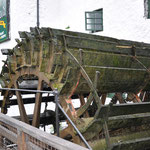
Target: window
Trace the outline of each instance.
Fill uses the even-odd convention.
[[[0,43],[5,41],[9,39],[9,0],[0,0]]]
[[[145,18],[150,19],[150,0],[144,0],[144,14]]]
[[[103,9],[99,9],[91,12],[85,12],[85,28],[87,31],[91,31],[92,33],[100,31],[103,31]]]

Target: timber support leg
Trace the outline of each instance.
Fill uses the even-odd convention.
[[[23,102],[21,94],[19,91],[16,91],[17,100],[19,108],[21,119],[22,121],[29,124],[29,122],[26,112]],[[14,84],[15,88],[18,89],[19,89],[19,86],[17,80]]]
[[[41,93],[37,93],[36,96],[35,106],[34,109],[33,118],[32,125],[36,127],[39,127],[40,121],[40,114],[41,106],[42,98],[42,94]],[[37,90],[42,90],[42,81],[40,78],[38,82],[38,86]]]

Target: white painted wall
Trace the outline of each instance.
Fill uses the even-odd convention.
[[[104,32],[101,33],[101,35],[105,35],[114,37],[119,38],[133,40],[150,43],[150,19],[148,19],[144,18],[144,0],[106,0],[108,1],[103,0],[104,14]]]
[[[29,31],[29,27],[31,26],[35,26],[36,24],[36,0],[17,0],[10,0],[10,40],[6,42],[0,43],[0,49],[5,48],[13,48],[16,44],[15,39],[20,37],[19,36],[18,31]],[[0,53],[0,70],[1,68],[3,63],[1,61],[6,59],[7,58]]]
[[[96,34],[108,36],[118,38],[146,42],[150,43],[150,19],[144,19],[144,0],[40,0],[40,27],[50,27],[64,29],[68,26],[70,26],[69,30],[89,33],[85,29],[85,11],[92,11],[101,8],[103,8],[104,27],[104,31],[96,33]],[[36,27],[36,0],[10,0],[10,36],[11,40],[0,44],[0,49],[5,48],[11,48],[15,46],[15,38],[19,38],[18,31],[29,31],[29,27]],[[1,54],[0,61],[5,58]],[[1,67],[1,62],[0,65]]]

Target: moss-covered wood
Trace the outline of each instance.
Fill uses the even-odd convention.
[[[122,40],[113,38],[94,35],[48,28],[31,28],[31,32],[20,32],[21,41],[17,40],[17,45],[11,50],[3,51],[4,55],[8,55],[1,72],[0,82],[3,87],[12,87],[13,80],[13,76],[19,76],[19,80],[22,81],[28,79],[36,79],[41,78],[35,72],[32,74],[33,69],[40,73],[50,82],[49,86],[53,89],[58,88],[61,97],[60,102],[70,116],[71,112],[67,106],[66,99],[70,99],[73,94],[85,94],[90,93],[91,97],[88,107],[94,98],[98,110],[94,118],[89,118],[83,119],[80,123],[80,120],[74,120],[80,130],[86,138],[88,140],[95,138],[98,134],[102,132],[104,118],[100,115],[103,114],[107,115],[108,107],[101,109],[101,103],[99,99],[98,93],[125,92],[130,92],[137,93],[142,89],[149,90],[150,86],[150,70],[149,72],[150,64],[150,44],[132,41]],[[114,107],[110,107],[109,112],[108,127],[112,130],[117,130],[120,128],[124,128],[130,125],[140,126],[144,123],[149,123],[149,116],[145,113],[149,112],[149,105],[138,107],[129,106],[127,109],[120,105],[119,110]],[[140,108],[143,110],[140,113],[144,113],[144,115],[140,114],[140,116],[133,115],[132,110],[139,112]],[[83,110],[78,110],[79,114],[78,117],[82,115],[84,111],[84,107]],[[97,71],[100,74],[97,78],[95,84],[95,77]],[[122,117],[122,118],[117,117],[119,113]],[[25,70],[23,73],[19,70]],[[128,117],[122,115],[128,115]]]
[[[20,32],[20,37],[24,39],[13,49],[12,54],[8,56],[7,63],[11,71],[11,72],[15,72],[19,67],[25,66],[38,67],[40,71],[51,75],[48,75],[53,84],[57,85],[58,84],[66,83],[62,89],[62,93],[66,93],[69,91],[73,81],[72,78],[78,76],[79,72],[75,70],[81,69],[76,64],[74,60],[70,58],[65,50],[67,48],[74,57],[80,62],[82,61],[82,65],[86,72],[92,82],[94,81],[95,72],[99,70],[100,75],[97,88],[99,92],[103,93],[110,92],[136,92],[145,87],[149,81],[149,74],[147,70],[150,66],[149,51],[150,45],[144,43],[121,40],[116,39],[112,38],[93,35],[74,32],[59,30],[48,28],[43,28],[39,29],[35,28],[31,28],[31,32]],[[78,93],[87,93],[91,91],[85,79],[81,77],[78,87],[75,92]],[[140,63],[133,57],[135,57],[142,63]],[[82,48],[82,59],[80,52]],[[145,88],[148,89],[149,85]]]
[[[130,133],[115,137],[116,136],[112,137],[111,138],[111,143],[115,143],[116,144],[112,144],[111,149],[112,150],[128,150],[126,149],[131,150],[143,150],[143,148],[148,148],[146,149],[150,148],[150,141],[149,134],[150,136],[150,132],[149,130],[147,131],[143,131],[136,133],[138,132],[130,132]],[[107,150],[105,139],[101,139],[99,140],[95,140],[91,142],[90,143],[91,147],[92,145],[93,150]]]

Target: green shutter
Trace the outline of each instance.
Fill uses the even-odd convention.
[[[103,31],[103,9],[98,9],[100,10],[96,10],[91,12],[85,12],[85,29],[89,31],[94,32]]]
[[[148,18],[150,18],[150,0],[148,0]]]

